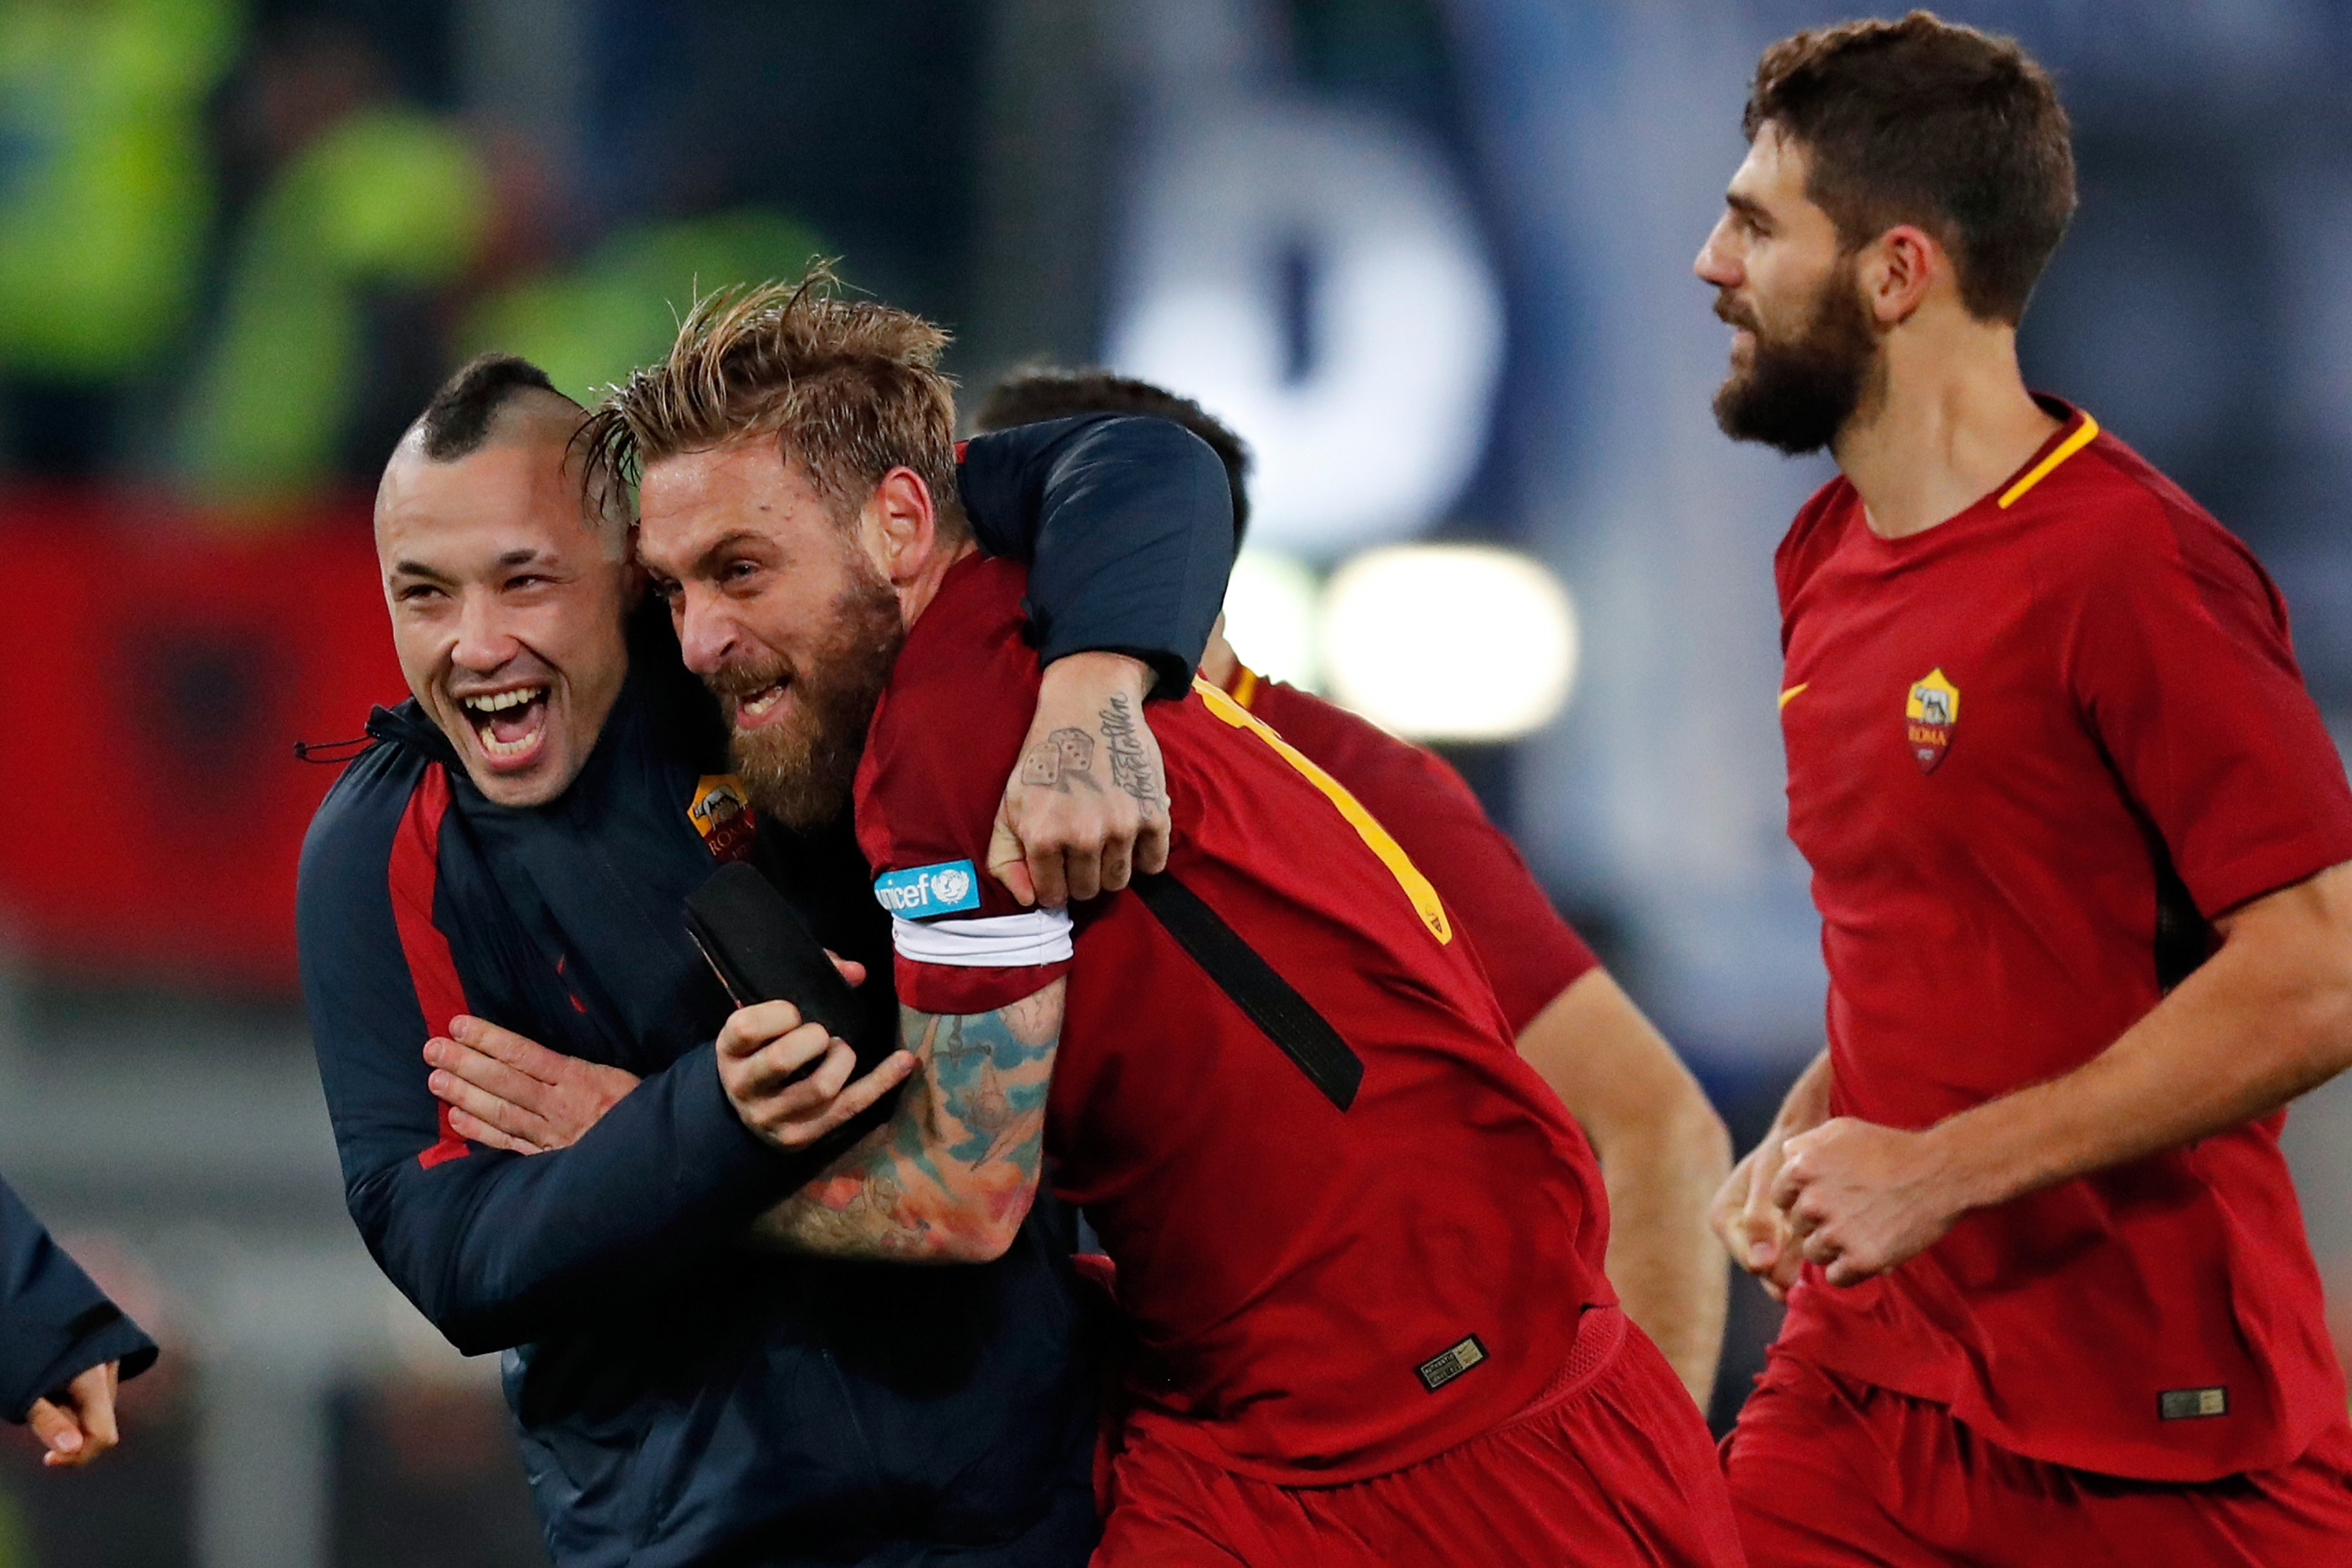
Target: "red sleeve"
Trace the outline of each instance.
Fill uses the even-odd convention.
[[[2352,795],[2338,755],[2305,689],[2291,648],[2284,602],[2249,551],[2189,504],[2133,487],[2122,514],[2086,522],[2057,548],[2053,577],[2066,585],[2066,674],[2071,690],[2136,803],[2147,813],[2200,910],[2210,918],[2352,857]]]
[[[1038,687],[1037,658],[1021,638],[1018,605],[1024,574],[1013,563],[975,559],[958,565],[912,630],[873,720],[856,782],[856,832],[875,877],[877,900],[925,869],[971,878],[971,900],[928,899],[918,882],[912,921],[894,914],[895,979],[900,1002],[927,1013],[954,1015],[989,1012],[1034,994],[1069,968],[1066,956],[1045,963],[943,963],[908,957],[909,945],[951,943],[955,935],[1008,924],[1053,925],[1045,911],[1025,910],[985,868],[994,816],[1034,710]]]
[[[1595,955],[1555,909],[1510,839],[1492,823],[1460,774],[1436,753],[1400,740],[1347,710],[1284,684],[1257,681],[1246,699],[1254,712],[1339,782],[1382,824],[1436,889],[1480,957],[1514,1033],[1520,1031],[1569,984],[1599,965]]]
[[[1775,579],[1780,608],[1783,619],[1782,646],[1785,654],[1788,639],[1788,622],[1795,596],[1823,560],[1835,550],[1842,531],[1838,523],[1845,512],[1843,505],[1853,494],[1851,484],[1841,475],[1822,486],[1800,510],[1775,552]]]

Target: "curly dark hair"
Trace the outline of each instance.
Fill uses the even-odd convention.
[[[1770,124],[1805,150],[1811,161],[1808,195],[1829,214],[1850,251],[1898,224],[1915,224],[1934,235],[1953,255],[1963,302],[1977,319],[2018,322],[2076,206],[2075,179],[2069,123],[2051,78],[2013,39],[1948,23],[1921,9],[1895,21],[1861,20],[1800,32],[1769,47],[1759,61],[1742,121],[1748,141]]]

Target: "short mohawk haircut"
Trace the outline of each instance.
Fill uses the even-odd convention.
[[[415,423],[426,458],[439,463],[454,462],[481,449],[498,414],[515,398],[530,391],[541,391],[571,402],[538,365],[513,354],[484,353],[468,362],[436,391]]]
[[[798,283],[772,282],[719,292],[696,301],[666,359],[635,371],[596,408],[582,435],[593,472],[613,486],[632,486],[653,462],[749,438],[774,438],[785,461],[797,463],[845,525],[874,486],[893,468],[908,468],[926,482],[942,529],[959,536],[967,531],[958,498],[952,382],[938,366],[950,335],[919,317],[873,300],[840,298],[842,286],[829,265],[820,261]]]

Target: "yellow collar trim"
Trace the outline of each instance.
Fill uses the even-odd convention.
[[[2081,426],[2031,470],[2017,480],[1998,499],[1998,507],[2003,510],[2010,508],[2067,459],[2099,435],[2099,427],[2095,418],[2084,412]]]

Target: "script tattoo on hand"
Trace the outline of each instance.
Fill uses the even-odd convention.
[[[1095,743],[1093,737],[1077,728],[1064,728],[1054,731],[1028,750],[1023,760],[1021,780],[1024,785],[1051,787],[1063,795],[1072,793],[1073,784],[1081,784],[1090,792],[1099,793],[1100,785],[1090,773]]]
[[[1139,802],[1147,819],[1159,808],[1159,795],[1155,772],[1137,729],[1137,723],[1128,699],[1123,694],[1114,695],[1098,717],[1108,749],[1114,784]]]
[[[919,1262],[956,1260],[959,1216],[977,1210],[1002,1218],[1025,1207],[1040,1176],[1045,1103],[1058,1035],[1061,983],[992,1014],[938,1016],[902,1007],[902,1037],[925,1063],[907,1086],[897,1112],[818,1178],[770,1210],[754,1227],[760,1240],[796,1251]]]

